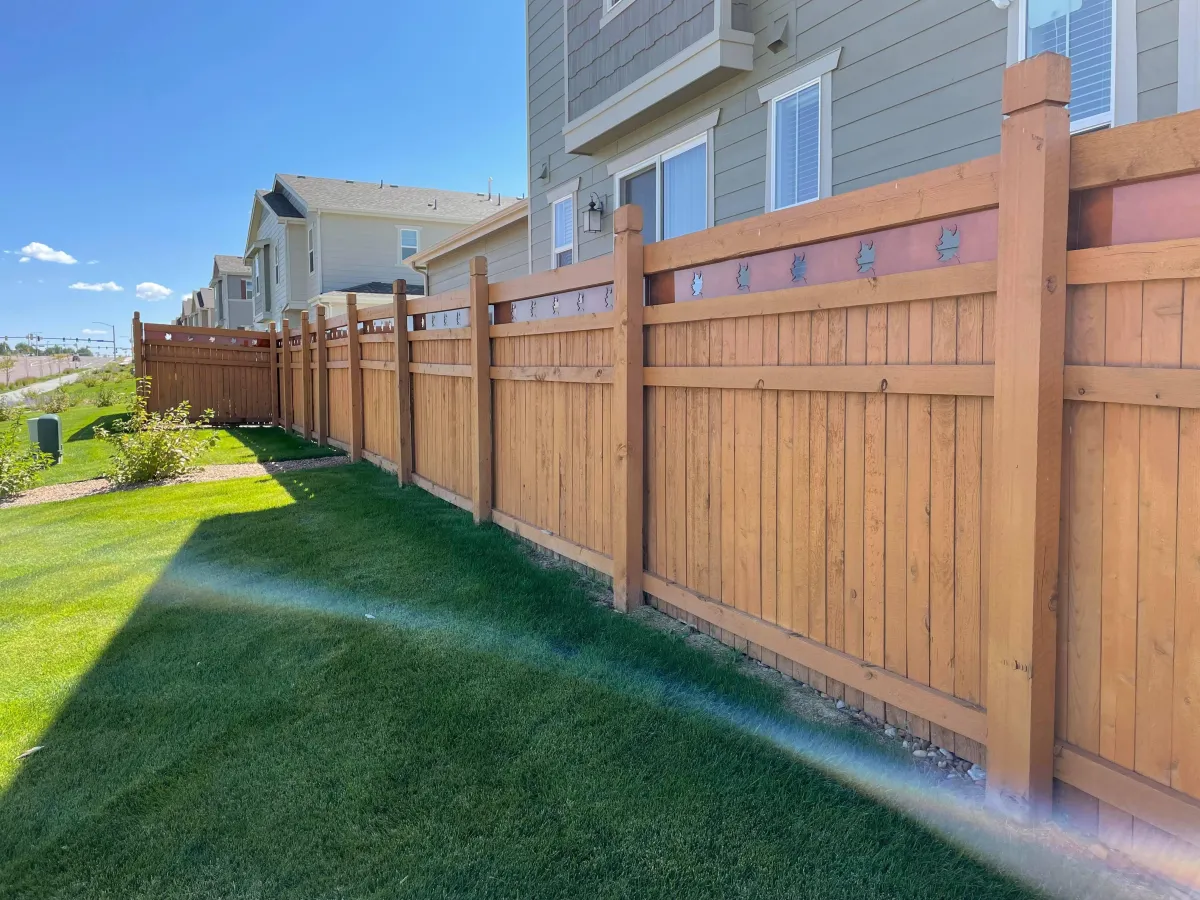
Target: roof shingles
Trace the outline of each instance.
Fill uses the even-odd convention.
[[[484,194],[448,191],[439,189],[400,186],[370,182],[359,182],[281,174],[276,180],[298,197],[310,210],[338,211],[352,213],[368,213],[425,219],[442,219],[452,222],[475,222],[494,214],[503,207],[519,202],[517,198],[501,198],[496,194],[490,199]]]

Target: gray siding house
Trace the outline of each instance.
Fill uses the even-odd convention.
[[[253,307],[251,278],[252,270],[240,256],[214,255],[213,271],[209,286],[212,293],[216,327],[231,329],[250,329],[253,325]]]
[[[332,309],[345,304],[345,292],[406,279],[412,294],[424,292],[424,278],[408,262],[419,251],[492,214],[515,199],[502,200],[482,194],[283,174],[276,176],[271,191],[256,191],[252,208],[244,258],[252,270],[254,325],[262,329],[270,323],[298,325],[301,312],[319,303]]]
[[[645,240],[662,239],[994,153],[999,149],[1001,81],[1004,67],[1048,49],[1067,54],[1073,59],[1072,127],[1085,130],[1152,118],[1200,106],[1198,0],[526,0],[531,271],[607,254],[612,248],[612,211],[621,203],[638,202],[646,211]],[[582,213],[591,202],[604,208],[599,231],[584,231]]]

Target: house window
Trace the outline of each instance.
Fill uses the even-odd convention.
[[[821,143],[821,82],[818,80],[771,100],[770,111],[770,135],[772,154],[770,193],[771,209],[781,209],[818,199],[820,195]]]
[[[279,245],[276,249],[274,264],[274,281],[277,285],[281,283],[283,258],[282,245]]]
[[[271,271],[271,245],[267,244],[262,247],[261,256],[262,260],[261,268],[256,267],[255,276],[256,290],[261,290],[263,295],[264,309],[269,312],[272,308],[272,294],[270,280],[264,277],[262,273]]]
[[[554,268],[572,265],[573,260],[574,242],[574,194],[569,194],[553,203],[553,245],[552,249]]]
[[[702,230],[708,226],[709,199],[708,142],[706,134],[654,156],[617,176],[617,189],[621,204],[636,204],[642,207],[644,218],[644,241],[649,242],[676,237]]]
[[[1114,90],[1114,0],[1022,0],[1021,58],[1029,58],[1044,52],[1055,52],[1071,58],[1071,100],[1069,107],[1072,132],[1113,124]]]
[[[401,264],[409,258],[418,252],[418,232],[416,229],[398,228],[398,264]]]
[[[223,281],[217,281],[215,288],[216,309],[218,318],[223,320],[225,317],[223,290]]]
[[[244,279],[240,279],[241,291],[241,295],[240,299],[248,300],[253,298],[253,286],[251,281]]]
[[[307,233],[308,270],[310,274],[315,272],[315,249],[313,228],[310,226]]]

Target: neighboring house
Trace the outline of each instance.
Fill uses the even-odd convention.
[[[469,262],[472,257],[485,256],[488,260],[490,283],[529,273],[528,201],[524,200],[502,208],[490,216],[419,252],[409,260],[411,267],[424,273],[429,293],[434,294],[466,287],[469,279]]]
[[[212,292],[217,327],[232,329],[248,329],[253,327],[253,306],[251,276],[251,269],[241,256],[215,255],[210,286]]]
[[[1002,74],[1005,66],[1047,49],[1067,54],[1073,62],[1072,127],[1082,130],[1153,118],[1200,106],[1200,4],[1195,0],[779,0],[751,4],[745,0],[527,0],[527,73],[531,270],[540,270],[612,252],[612,209],[623,203],[639,203],[645,211],[645,241],[659,240],[998,152]],[[593,198],[605,209],[598,233],[583,231],[580,211]]]
[[[181,316],[176,320],[176,324],[184,326],[207,327],[214,327],[216,319],[213,303],[213,291],[207,287],[183,295],[182,301]]]
[[[407,261],[421,250],[517,201],[489,195],[292,175],[277,175],[271,190],[255,193],[244,257],[252,268],[255,326],[264,328],[269,322],[298,324],[300,312],[322,295],[341,294],[355,286],[371,282],[387,284],[389,297],[393,279],[407,279],[410,294],[424,293],[424,279]]]

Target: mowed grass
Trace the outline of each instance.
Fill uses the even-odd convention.
[[[94,429],[98,426],[109,428],[128,414],[128,403],[105,407],[93,405],[101,386],[90,387],[80,382],[74,382],[65,388],[78,404],[59,414],[63,428],[64,454],[62,462],[47,469],[39,477],[38,485],[52,485],[103,477],[111,456],[111,446],[95,438]],[[338,454],[333,448],[321,447],[277,428],[247,427],[216,428],[220,436],[218,444],[202,458],[201,464],[224,464],[313,458]],[[134,379],[127,378],[113,383],[123,397],[133,395]]]
[[[844,786],[713,710],[788,720],[776,688],[741,674],[732,652],[714,655],[599,605],[576,573],[538,567],[511,537],[366,465],[264,478],[157,488],[0,512],[0,898],[437,897],[604,897],[1017,898],[1028,891],[905,818]],[[18,764],[15,755],[36,744],[46,748]]]

